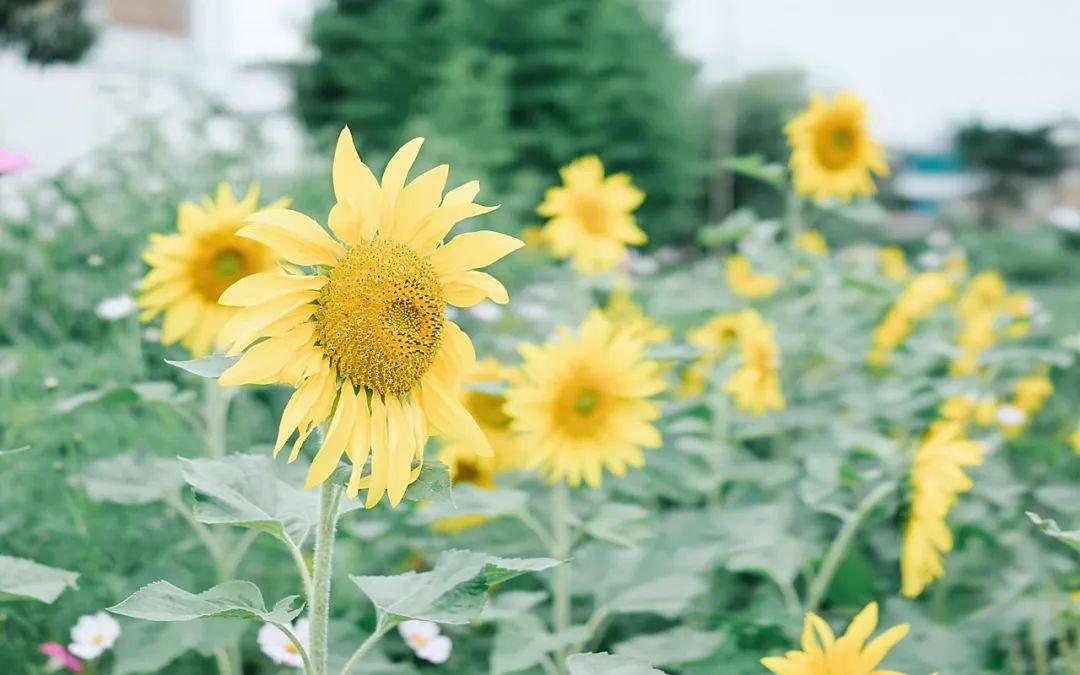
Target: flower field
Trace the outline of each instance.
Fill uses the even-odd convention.
[[[369,152],[346,126],[316,169],[291,175],[261,173],[257,145],[226,153],[198,147],[199,128],[187,129],[184,153],[150,122],[114,147],[27,190],[23,213],[0,218],[0,671],[5,673],[356,674],[709,675],[1080,674],[1080,395],[1075,290],[1050,304],[949,236],[886,242],[874,181],[890,172],[861,100],[846,93],[812,97],[783,130],[791,158],[785,166],[746,156],[726,161],[726,169],[766,190],[779,218],[740,208],[718,222],[696,224],[694,246],[651,247],[640,214],[651,194],[602,152],[574,158],[548,177],[532,223],[510,220],[452,154],[417,137],[391,153]]]

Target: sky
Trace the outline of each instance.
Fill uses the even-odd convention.
[[[1080,114],[1080,0],[906,0],[899,2],[864,0],[670,0],[669,24],[682,51],[705,63],[704,77],[714,82],[759,69],[799,67],[808,73],[811,86],[827,92],[847,88],[867,100],[874,132],[888,144],[930,148],[945,141],[953,126],[977,118],[1000,124],[1034,125]]]

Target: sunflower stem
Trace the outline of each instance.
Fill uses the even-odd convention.
[[[789,245],[794,249],[797,245],[799,236],[803,230],[802,207],[802,199],[800,195],[792,189],[788,191],[786,202],[786,222],[788,230]]]
[[[865,518],[877,505],[882,500],[896,489],[897,483],[890,481],[880,485],[870,492],[858,505],[856,510],[842,527],[830,546],[820,570],[810,585],[806,605],[806,612],[813,612],[818,609],[838,567],[845,555],[854,535]]]
[[[339,502],[343,489],[332,481],[325,481],[320,490],[319,521],[317,527],[313,563],[311,594],[308,599],[310,627],[310,649],[311,675],[326,675],[328,659],[328,633],[333,550]]]
[[[391,629],[399,622],[395,619],[390,619],[385,615],[381,615],[379,619],[374,632],[364,641],[352,655],[341,670],[339,675],[348,675],[352,670],[373,646]]]
[[[571,602],[570,571],[565,563],[571,554],[570,509],[570,495],[568,487],[564,481],[560,480],[553,485],[551,510],[553,543],[552,555],[562,563],[554,568],[552,616],[553,631],[559,633],[569,629],[571,622]],[[557,664],[560,672],[565,673],[568,653],[565,648],[559,651]]]
[[[213,458],[220,458],[226,454],[227,442],[227,421],[229,409],[232,398],[232,392],[225,389],[215,379],[207,378],[204,382],[204,389],[202,415],[205,427],[205,444],[208,455]]]

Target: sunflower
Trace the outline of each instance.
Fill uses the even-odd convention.
[[[609,320],[630,331],[648,344],[662,343],[671,340],[670,330],[665,326],[656,322],[645,314],[642,306],[636,303],[632,295],[629,276],[621,275],[613,285],[607,302],[602,311]]]
[[[732,291],[738,295],[750,299],[758,299],[767,297],[775,293],[780,284],[780,279],[777,275],[759,274],[754,272],[748,259],[741,255],[733,255],[728,257],[725,263],[725,278]]]
[[[876,191],[870,172],[885,177],[889,172],[881,148],[869,135],[866,128],[864,103],[851,93],[841,92],[828,102],[819,94],[813,95],[807,108],[783,128],[793,149],[789,163],[794,175],[796,192],[820,199],[834,196],[848,201],[854,195],[868,195]]]
[[[910,480],[911,488],[910,512],[904,535],[901,559],[902,593],[908,597],[917,597],[928,584],[945,573],[942,554],[952,550],[953,540],[946,518],[960,493],[970,490],[973,485],[963,468],[982,464],[984,449],[980,443],[965,438],[965,423],[944,419],[933,424],[915,454]]]
[[[592,487],[599,486],[603,467],[618,477],[625,475],[627,466],[640,467],[645,461],[640,447],[659,447],[661,435],[651,423],[659,417],[659,407],[648,399],[664,389],[658,363],[645,359],[646,343],[630,331],[620,328],[595,310],[580,327],[578,338],[561,326],[559,338],[540,346],[524,344],[518,348],[524,358],[523,382],[508,388],[506,410],[513,420],[512,428],[521,435],[522,448],[529,448],[529,455],[522,458],[529,468],[540,468],[553,481],[565,480],[576,487],[583,480]]]
[[[161,341],[167,345],[179,342],[197,359],[210,352],[223,326],[236,310],[218,303],[224,289],[246,276],[275,269],[278,260],[271,249],[253,240],[236,236],[247,217],[255,211],[259,195],[258,187],[253,185],[239,202],[224,181],[218,187],[215,200],[204,196],[201,206],[191,202],[182,203],[178,211],[178,233],[165,235],[150,234],[150,245],[143,257],[151,269],[140,283],[137,302],[141,309],[140,320],[147,322],[164,312]],[[267,208],[282,208],[288,200],[282,199]]]
[[[511,418],[503,411],[505,400],[504,394],[495,392],[495,387],[520,380],[517,371],[492,359],[486,359],[477,363],[474,372],[465,378],[461,399],[463,405],[476,421],[485,435],[493,452],[488,455],[478,454],[475,447],[459,439],[447,439],[438,453],[438,459],[448,466],[453,483],[468,482],[483,488],[494,488],[494,477],[497,472],[513,468],[519,463],[516,438],[510,429]]]
[[[896,282],[905,281],[910,275],[910,270],[906,262],[904,253],[902,249],[896,246],[891,246],[880,249],[879,256],[883,274],[891,280]]]
[[[768,670],[779,675],[904,675],[896,671],[876,669],[889,651],[906,636],[909,630],[909,624],[897,625],[883,632],[868,643],[866,642],[878,624],[878,610],[876,602],[870,602],[852,621],[843,635],[836,637],[827,623],[814,613],[806,613],[801,639],[801,650],[788,651],[784,657],[766,657],[760,661]]]
[[[732,395],[737,407],[754,415],[760,415],[770,410],[781,410],[787,405],[781,391],[779,376],[780,354],[774,338],[774,327],[763,320],[760,314],[753,310],[746,310],[739,315],[738,336],[741,364],[724,385],[724,390]]]
[[[828,255],[829,249],[824,237],[817,230],[809,230],[801,232],[796,238],[795,243],[800,250],[815,256],[824,257]]]
[[[596,274],[612,270],[626,258],[628,245],[636,246],[646,243],[646,235],[637,225],[632,213],[644,200],[644,193],[633,185],[628,174],[620,173],[605,177],[603,164],[594,154],[573,161],[559,171],[564,185],[549,188],[537,210],[540,215],[550,218],[544,227],[541,236],[557,258],[572,258],[577,271],[586,274]]]
[[[419,471],[427,438],[434,432],[470,444],[480,455],[492,452],[484,432],[460,401],[461,378],[474,370],[475,352],[467,335],[444,316],[447,305],[470,307],[487,298],[502,304],[508,300],[505,288],[493,277],[475,269],[487,266],[523,245],[516,238],[489,231],[468,232],[441,243],[456,222],[494,210],[473,202],[479,186],[475,180],[443,194],[449,167],[441,165],[405,184],[423,139],[411,140],[389,159],[380,182],[359,158],[347,127],[340,135],[332,164],[336,202],[329,215],[330,233],[302,213],[278,208],[253,214],[238,235],[269,246],[280,257],[304,270],[287,269],[254,275],[231,286],[221,297],[222,304],[242,307],[223,328],[223,340],[244,356],[220,377],[228,385],[286,382],[297,387],[282,413],[274,454],[296,433],[289,461],[295,460],[305,439],[325,420],[329,425],[306,478],[307,488],[323,483],[346,455],[353,465],[346,492],[350,497],[367,488],[366,507],[374,506],[385,493],[396,506]]]

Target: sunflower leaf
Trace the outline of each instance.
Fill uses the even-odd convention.
[[[652,668],[647,662],[634,658],[602,652],[598,653],[577,654],[570,656],[567,660],[570,675],[665,675],[662,671]]]
[[[227,356],[219,354],[214,354],[197,359],[189,360],[176,360],[164,359],[166,363],[203,378],[216,379],[226,370],[239,360],[240,356]]]
[[[587,626],[575,626],[555,634],[550,633],[539,618],[531,614],[527,614],[499,623],[491,653],[491,675],[500,675],[522,671],[539,664],[545,655],[587,640],[591,637],[592,632]]]
[[[183,483],[179,462],[175,460],[132,453],[103,458],[87,465],[80,476],[72,480],[82,486],[93,501],[131,505],[151,503],[177,494]]]
[[[451,550],[443,553],[432,571],[419,573],[413,572],[391,576],[350,576],[352,580],[373,603],[381,613],[401,619],[418,619],[447,624],[464,624],[480,616],[486,604],[488,591],[492,586],[525,573],[544,570],[559,564],[556,560],[548,558],[516,559],[501,558],[471,551]]]
[[[414,501],[447,502],[453,504],[454,500],[451,491],[451,484],[448,466],[437,460],[426,460],[417,479],[410,485],[405,494],[406,499]]]
[[[639,635],[615,645],[614,650],[619,655],[645,660],[658,665],[670,665],[698,661],[709,656],[724,642],[726,635],[723,631],[701,631],[682,626],[664,632],[648,635]]]
[[[114,648],[115,658],[114,675],[128,675],[136,673],[164,673],[166,667],[187,652],[194,651],[205,656],[211,656],[218,649],[236,644],[245,630],[245,624],[224,619],[200,619],[191,621],[166,623],[135,621],[126,623]]]
[[[1056,521],[1052,519],[1046,519],[1032,512],[1025,512],[1029,519],[1043,531],[1047,535],[1062,542],[1080,552],[1080,530],[1062,530]]]
[[[500,489],[486,490],[467,483],[462,483],[454,488],[453,500],[431,505],[425,508],[416,510],[411,517],[413,521],[419,524],[428,524],[444,518],[451,518],[470,515],[482,515],[490,517],[499,517],[522,512],[527,509],[528,499],[527,494],[518,490]]]
[[[75,588],[79,575],[77,573],[40,564],[30,560],[0,555],[0,601],[30,599],[49,604],[53,603],[66,588]]]
[[[198,594],[193,594],[164,581],[158,581],[143,587],[117,605],[110,607],[108,611],[124,616],[151,621],[188,621],[201,618],[236,618],[277,623],[291,622],[300,612],[303,606],[298,596],[289,596],[276,603],[273,608],[267,610],[260,589],[249,581],[228,581]]]

